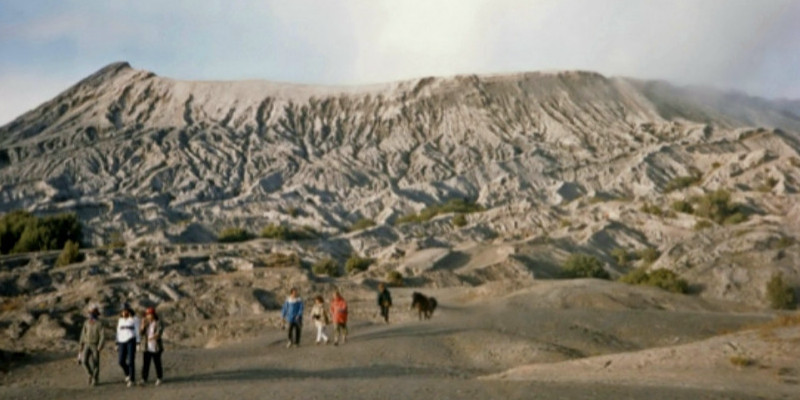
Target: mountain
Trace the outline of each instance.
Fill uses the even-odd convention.
[[[38,214],[75,211],[84,224],[86,246],[99,246],[121,237],[130,247],[213,242],[224,227],[243,227],[257,233],[269,223],[312,230],[325,240],[294,249],[306,261],[329,255],[342,259],[352,252],[380,259],[408,274],[424,274],[431,265],[413,267],[411,251],[443,249],[430,273],[456,285],[524,272],[540,277],[556,276],[558,264],[570,253],[583,252],[597,256],[615,276],[638,266],[672,269],[703,295],[765,305],[764,283],[779,270],[794,285],[800,284],[798,237],[800,166],[800,123],[795,102],[769,100],[697,87],[678,87],[662,82],[607,77],[587,71],[537,72],[508,75],[437,77],[359,87],[322,87],[260,81],[212,82],[179,81],[117,63],[104,67],[51,100],[0,128],[0,212],[23,208]],[[702,197],[718,189],[727,189],[739,215],[737,221],[671,211],[675,201],[702,203]],[[455,199],[477,204],[486,211],[468,214],[463,228],[452,225],[452,213],[416,223],[398,224],[398,218]],[[482,257],[470,244],[489,245],[493,268],[478,273],[474,264],[459,263],[459,256]],[[657,248],[655,260],[621,263],[612,254],[618,247],[633,252]],[[349,234],[352,225],[367,218],[376,226]]]

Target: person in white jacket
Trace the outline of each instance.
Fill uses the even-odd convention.
[[[140,320],[134,313],[129,304],[125,303],[118,321],[116,335],[116,343],[120,365],[125,375],[125,380],[128,387],[130,387],[136,383],[135,376],[135,367],[136,345],[141,342],[140,335]]]

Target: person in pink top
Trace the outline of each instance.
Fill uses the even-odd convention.
[[[334,332],[335,336],[334,345],[338,345],[340,335],[342,339],[341,343],[345,345],[347,334],[347,323],[348,313],[347,304],[345,300],[337,290],[334,294],[331,302],[330,309],[334,326]]]

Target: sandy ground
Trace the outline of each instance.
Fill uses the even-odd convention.
[[[363,318],[352,321],[350,341],[344,346],[315,345],[311,324],[306,324],[300,348],[285,349],[285,332],[266,325],[261,336],[208,348],[168,349],[164,354],[166,380],[162,386],[126,388],[112,349],[104,350],[100,386],[87,388],[85,372],[75,363],[73,354],[40,354],[3,377],[0,395],[3,399],[79,398],[125,398],[244,399],[250,398],[321,399],[427,398],[658,399],[796,399],[800,386],[792,380],[792,364],[783,365],[784,379],[777,379],[776,372],[763,367],[737,368],[725,362],[729,352],[717,353],[728,341],[759,354],[795,354],[798,347],[793,331],[781,333],[787,341],[761,340],[757,332],[729,333],[768,320],[768,315],[720,311],[721,305],[644,288],[619,290],[627,286],[595,281],[545,282],[505,296],[502,286],[430,290],[443,304],[430,321],[418,321],[407,308],[410,289],[396,289],[395,322],[389,325]],[[714,358],[712,363],[691,363],[692,357]],[[653,368],[634,368],[648,359]],[[789,348],[773,347],[773,343],[789,344]],[[369,307],[365,301],[352,307]],[[614,368],[601,368],[610,361]],[[779,366],[773,357],[771,368]]]

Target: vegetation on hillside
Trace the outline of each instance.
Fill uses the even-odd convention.
[[[428,221],[438,215],[450,213],[457,213],[464,214],[484,211],[483,207],[467,200],[461,199],[452,199],[445,203],[438,205],[434,205],[427,207],[418,213],[414,213],[403,216],[396,220],[396,224],[412,223],[413,222],[418,223]]]
[[[82,240],[82,227],[75,214],[61,214],[44,217],[37,217],[27,211],[17,210],[6,214],[0,217],[0,254],[16,253],[63,249],[67,241],[78,243]]]
[[[565,262],[562,269],[563,276],[567,278],[589,278],[610,279],[610,276],[603,266],[600,260],[593,256],[585,254],[572,254]]]

